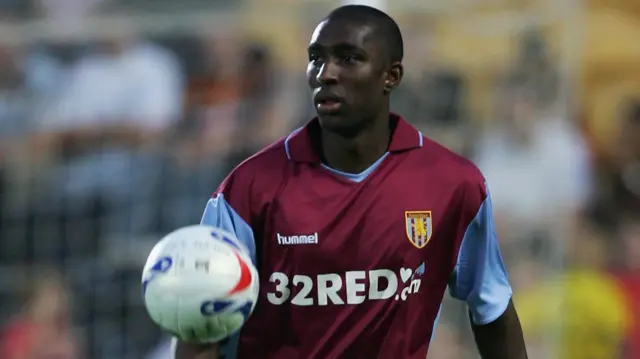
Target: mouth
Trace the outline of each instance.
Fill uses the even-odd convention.
[[[343,101],[340,97],[334,94],[330,93],[318,92],[314,97],[314,101],[316,109],[319,114],[334,114],[340,110],[342,106]]]

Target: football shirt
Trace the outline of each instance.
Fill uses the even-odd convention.
[[[510,300],[512,292],[502,260],[493,224],[491,202],[483,176],[472,163],[431,141],[397,115],[390,116],[392,135],[388,152],[369,168],[358,174],[341,173],[321,163],[315,145],[320,128],[317,118],[248,159],[229,174],[207,204],[202,223],[220,227],[232,232],[247,245],[260,273],[260,296],[255,311],[240,333],[221,346],[226,358],[349,359],[366,358],[425,359],[447,286],[454,297],[467,302],[475,324],[487,324],[502,315]]]

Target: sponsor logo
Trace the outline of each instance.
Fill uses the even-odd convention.
[[[425,266],[423,262],[416,270],[405,268],[395,271],[388,269],[379,269],[364,271],[350,271],[342,273],[329,273],[312,276],[297,274],[290,276],[281,272],[275,272],[270,275],[269,280],[273,286],[267,293],[267,300],[274,305],[282,305],[288,303],[297,306],[355,305],[372,300],[390,300],[405,301],[412,295],[419,292],[421,284],[421,277],[425,271]]]
[[[302,235],[284,236],[277,232],[277,240],[279,245],[291,245],[314,244],[318,244],[318,233],[316,232],[312,234]]]

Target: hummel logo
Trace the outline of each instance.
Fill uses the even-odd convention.
[[[311,244],[318,244],[318,234],[316,231],[315,233],[306,235],[283,236],[279,233],[277,233],[277,239],[279,245],[288,245]]]

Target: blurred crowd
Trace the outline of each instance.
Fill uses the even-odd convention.
[[[148,319],[140,300],[140,269],[149,249],[160,236],[178,227],[199,222],[205,202],[227,172],[252,153],[306,122],[313,114],[304,78],[305,63],[285,59],[301,57],[239,31],[152,33],[110,32],[94,39],[60,38],[43,41],[0,41],[0,309],[0,318],[5,325],[0,338],[0,359],[168,358],[166,339]],[[533,26],[510,36],[515,45],[509,53],[507,65],[481,72],[482,81],[473,80],[470,69],[440,60],[430,43],[438,32],[425,26],[430,17],[412,14],[399,21],[406,28],[407,76],[393,98],[393,108],[426,134],[474,161],[485,174],[493,197],[498,231],[532,358],[595,359],[640,359],[640,141],[640,97],[619,96],[617,109],[604,120],[615,123],[608,146],[603,147],[586,119],[569,75],[560,69],[560,50],[552,48],[544,31]],[[467,315],[461,304],[447,299],[430,358],[474,358]],[[18,23],[21,17],[95,13],[109,1],[44,0],[33,2],[2,0],[0,12]],[[484,93],[484,110],[469,98],[477,91]],[[298,52],[304,53],[304,39],[300,39]],[[305,39],[310,23],[300,31]]]

